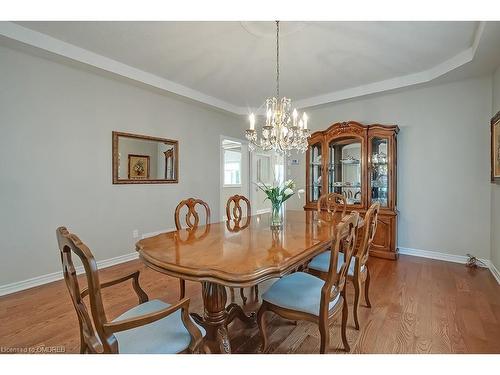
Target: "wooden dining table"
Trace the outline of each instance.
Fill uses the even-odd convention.
[[[185,229],[164,233],[140,240],[135,246],[141,260],[150,268],[171,276],[202,283],[202,296],[204,307],[204,316],[192,313],[192,318],[206,330],[205,343],[211,352],[231,353],[231,348],[228,336],[227,325],[236,318],[250,324],[255,324],[255,312],[248,316],[237,303],[227,304],[226,287],[242,288],[254,286],[268,279],[280,277],[292,272],[329,247],[335,234],[335,228],[339,221],[339,217],[332,217],[328,212],[286,210],[284,214],[284,226],[276,230],[270,227],[270,217],[268,213],[250,216],[239,221],[222,221],[191,229]]]

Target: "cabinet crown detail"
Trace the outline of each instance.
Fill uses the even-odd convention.
[[[378,202],[381,208],[379,216],[379,228],[371,249],[370,254],[393,259],[397,259],[396,236],[397,212],[397,185],[397,135],[400,128],[396,125],[387,125],[377,124],[365,125],[355,121],[335,122],[325,130],[314,132],[309,140],[309,146],[306,158],[306,210],[312,210],[317,208],[317,202],[321,195],[332,193],[341,194],[346,198],[348,211],[357,211],[364,214],[373,203]]]

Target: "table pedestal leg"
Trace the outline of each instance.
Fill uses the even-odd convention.
[[[211,353],[231,353],[231,348],[228,336],[227,325],[237,318],[250,326],[256,324],[255,313],[247,316],[239,305],[232,303],[226,307],[227,296],[225,287],[211,282],[202,282],[202,294],[204,305],[204,317],[192,312],[191,316],[197,323],[205,328],[206,332],[205,341],[205,345]]]
[[[231,348],[228,336],[226,322],[228,315],[228,313],[225,308],[227,299],[226,288],[218,284],[207,282],[202,282],[202,294],[204,305],[204,312],[203,325],[207,332],[205,338],[205,342],[212,353],[231,353]]]

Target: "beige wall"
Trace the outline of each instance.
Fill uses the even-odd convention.
[[[133,252],[136,240],[131,235],[135,228],[141,234],[174,227],[173,212],[179,200],[191,196],[201,197],[212,207],[214,217],[219,217],[220,134],[241,138],[244,121],[240,118],[177,97],[160,94],[154,91],[100,72],[92,72],[75,64],[62,63],[3,45],[0,40],[0,249],[0,286],[60,270],[60,261],[55,235],[56,228],[62,224],[75,232],[90,246],[98,261]],[[179,141],[179,183],[152,185],[113,185],[111,169],[111,134],[113,130],[170,138]]]
[[[491,112],[491,76],[432,86],[425,86],[328,105],[308,110],[312,130],[326,129],[330,124],[338,121],[355,120],[364,123],[398,124],[401,129],[398,138],[398,198],[399,220],[398,243],[400,247],[462,255],[470,253],[482,258],[490,258],[490,230],[489,131],[488,124]],[[300,165],[287,167],[299,186],[305,186],[305,155],[291,156],[300,160]],[[300,202],[297,198],[288,204],[288,208],[300,208],[304,203],[304,197]]]
[[[495,267],[500,270],[500,184],[491,184],[491,260]],[[493,93],[492,116],[500,111],[500,66],[496,71],[493,77]]]

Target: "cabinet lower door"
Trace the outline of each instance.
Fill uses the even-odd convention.
[[[381,212],[378,217],[377,228],[375,236],[370,249],[370,255],[372,256],[395,260],[398,258],[397,239],[397,216],[391,215],[385,215]]]

